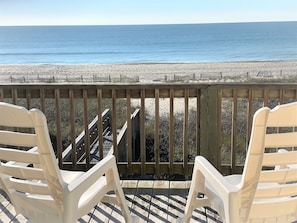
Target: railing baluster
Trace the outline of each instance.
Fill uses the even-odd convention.
[[[248,148],[248,144],[251,134],[252,127],[253,111],[253,106],[254,108],[253,101],[253,89],[251,88],[249,88],[248,93],[248,117],[247,124],[248,122],[247,127],[247,133],[246,148]]]
[[[63,168],[62,151],[62,141],[61,124],[61,116],[60,99],[60,89],[55,89],[55,97],[56,115],[56,123],[57,133],[56,137],[57,141],[57,156],[60,169],[61,168]]]
[[[2,89],[0,89],[0,101],[2,101],[3,103],[4,99],[4,90]]]
[[[235,89],[233,89],[233,101],[232,118],[232,131],[231,135],[232,139],[231,146],[231,169],[234,170],[235,170],[236,166],[237,142],[237,121],[238,107],[238,103],[237,90]]]
[[[221,120],[222,122],[222,92],[223,91],[219,90],[218,95],[218,109],[217,126],[219,131],[223,130],[222,129]],[[222,165],[221,160],[222,156],[221,152],[222,146],[222,135],[220,134],[218,134],[217,143],[217,152],[218,168],[221,172],[222,170]]]
[[[29,110],[32,106],[31,97],[31,91],[28,89],[26,89],[26,99],[27,107]]]
[[[265,88],[264,91],[263,101],[264,105],[262,106],[266,107],[268,104],[268,100],[269,98],[268,93],[269,89]]]
[[[131,174],[132,174],[132,135],[131,118],[132,113],[131,110],[131,94],[129,88],[126,92],[126,104],[127,108],[126,112],[127,130],[127,153],[129,153],[125,155],[127,155],[127,163],[128,173]]]
[[[44,113],[46,113],[45,98],[45,90],[44,89],[40,89],[40,101],[41,111]]]
[[[18,92],[16,88],[13,88],[12,91],[12,100],[13,102],[11,103],[16,104],[17,104]]]
[[[75,137],[76,139],[75,128],[75,111],[74,98],[74,94],[73,89],[71,89],[69,90],[70,110],[70,126],[71,130],[70,130],[72,150],[71,156],[72,164],[72,168],[76,168],[77,166],[77,155]]]
[[[160,174],[160,160],[159,143],[159,123],[160,117],[159,110],[159,100],[160,94],[159,89],[155,89],[155,115],[154,132],[154,139],[155,163],[155,172],[157,176]]]
[[[116,89],[112,89],[112,129],[113,145],[113,153],[118,161],[118,154],[117,137],[117,122],[116,124],[117,119],[116,117],[117,113],[117,109],[116,102],[117,98],[116,93]]]
[[[285,103],[284,102],[284,90],[283,89],[279,89],[279,96],[280,94],[279,99],[280,97],[279,102],[281,104]]]
[[[141,109],[140,126],[140,141],[141,159],[141,175],[147,174],[146,173],[146,148],[145,131],[145,90],[143,89],[141,89]]]
[[[186,89],[184,91],[185,96],[184,97],[184,118],[183,135],[183,151],[184,156],[183,158],[184,172],[185,176],[187,174],[189,174],[188,169],[188,161],[189,147],[188,138],[189,136],[188,131],[189,113],[189,91],[190,90]]]
[[[88,125],[89,125],[88,108],[88,96],[86,88],[83,92],[83,101],[84,109],[83,108],[84,115],[84,132],[85,130],[84,143],[85,159],[86,161],[86,169],[89,169],[90,167],[90,135]]]
[[[173,170],[174,156],[174,90],[172,89],[170,89],[170,109],[169,116],[170,114],[169,132],[169,173],[172,174],[173,174]]]
[[[98,133],[98,137],[99,155],[100,159],[104,158],[103,157],[103,127],[102,113],[102,89],[97,89],[97,99],[98,119],[97,123]]]

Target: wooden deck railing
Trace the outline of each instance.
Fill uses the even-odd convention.
[[[194,157],[199,154],[205,156],[223,173],[236,173],[241,172],[251,128],[252,118],[255,111],[262,106],[273,106],[297,100],[297,84],[233,83],[214,83],[196,84],[192,83],[174,84],[78,84],[4,84],[0,85],[0,100],[29,107],[36,107],[42,110],[47,116],[53,144],[61,168],[89,169],[93,164],[90,155],[89,123],[98,115],[98,140],[101,157],[103,153],[103,130],[104,132],[102,113],[105,109],[111,109],[111,140],[113,144],[113,151],[118,160],[119,173],[126,175],[141,175],[152,174],[160,177],[164,174],[190,176],[193,166]],[[86,156],[84,160],[79,160],[77,155],[76,140],[81,131],[85,131],[84,143]],[[122,145],[118,147],[117,140],[118,130],[126,123],[125,141],[126,149],[124,157],[122,155]],[[131,115],[136,108],[140,109],[139,124],[139,136],[134,135],[131,119]],[[71,160],[71,164],[63,163],[62,157],[63,151],[70,145],[73,150]],[[138,139],[137,151],[131,151],[136,141],[132,139]]]

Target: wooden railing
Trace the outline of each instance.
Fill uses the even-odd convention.
[[[274,107],[276,105],[297,100],[297,84],[233,83],[217,83],[197,84],[191,83],[169,84],[76,84],[33,84],[0,84],[0,100],[24,106],[28,108],[36,107],[40,109],[46,114],[55,151],[61,168],[68,169],[89,169],[93,164],[90,157],[89,123],[98,115],[98,142],[102,159],[103,137],[102,112],[106,109],[111,109],[111,140],[113,144],[113,151],[118,160],[119,172],[124,175],[145,175],[150,174],[158,176],[179,174],[188,177],[192,172],[194,157],[199,154],[203,155],[213,163],[222,173],[241,173],[251,129],[252,118],[255,111],[262,106]],[[84,160],[79,160],[76,151],[76,139],[81,131],[85,131],[84,146],[86,155]],[[139,137],[134,134],[130,115],[139,107]],[[118,130],[126,123],[125,141],[126,149],[123,158],[122,153],[123,146],[118,147]],[[70,145],[73,150],[71,158],[71,165],[62,161],[63,151]],[[134,140],[138,138],[137,151],[132,151]]]

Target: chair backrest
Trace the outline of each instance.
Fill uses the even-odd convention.
[[[297,219],[297,102],[278,106],[271,110],[267,108],[262,108],[255,114],[252,133],[243,174],[242,186],[241,215],[242,219],[273,219],[277,222],[291,222]]]
[[[40,205],[40,209],[45,209],[49,212],[57,213],[63,211],[63,194],[62,196],[63,181],[61,177],[50,140],[45,115],[37,109],[28,110],[22,107],[1,102],[0,103],[0,176],[5,188],[3,188],[8,194],[17,212],[26,212],[26,206],[32,199]]]

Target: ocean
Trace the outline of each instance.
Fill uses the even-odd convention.
[[[129,63],[138,63],[213,62],[246,61],[287,60],[297,59],[297,22],[263,22],[259,23],[237,23],[203,24],[157,25],[85,26],[26,26],[0,27],[0,64],[106,64]]]

